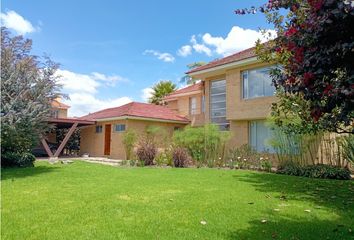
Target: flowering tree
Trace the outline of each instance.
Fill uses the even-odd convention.
[[[354,1],[344,0],[269,0],[266,4],[258,8],[252,7],[248,9],[239,9],[234,12],[239,15],[260,11],[265,14],[269,22],[273,24],[277,33],[277,38],[263,45],[257,42],[257,52],[262,61],[279,63],[279,67],[272,71],[273,82],[276,87],[279,101],[273,105],[273,115],[277,124],[282,127],[304,131],[316,131],[320,129],[339,132],[353,132],[354,104]],[[287,15],[281,14],[285,10]]]

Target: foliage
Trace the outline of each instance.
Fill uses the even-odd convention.
[[[35,156],[33,154],[29,153],[24,153],[12,152],[8,151],[8,152],[3,153],[1,157],[1,167],[33,167],[33,164],[35,160]]]
[[[123,134],[123,139],[122,141],[125,149],[126,157],[127,160],[131,160],[133,152],[133,150],[137,140],[137,135],[135,131],[131,129],[127,129]]]
[[[207,165],[211,167],[217,165],[221,165],[221,163],[225,158],[225,147],[226,143],[230,136],[229,132],[220,131],[217,125],[207,124],[202,127],[192,127],[188,126],[182,130],[174,132],[174,141],[177,146],[183,147],[187,149],[192,159],[196,161],[198,166]]]
[[[177,167],[182,168],[187,166],[189,161],[188,151],[184,148],[180,147],[175,147],[173,151],[173,159],[174,167]]]
[[[32,41],[21,36],[12,37],[6,28],[1,28],[1,147],[1,154],[9,153],[20,154],[30,153],[33,147],[38,144],[40,139],[49,128],[46,121],[50,116],[51,110],[51,101],[59,96],[59,91],[60,87],[57,83],[57,77],[55,74],[59,64],[54,63],[47,57],[41,59],[31,54],[32,45]]]
[[[64,150],[65,150],[70,154],[76,154],[79,152],[80,148],[80,130],[78,127],[72,134],[67,143]],[[63,129],[55,129],[56,137],[56,141],[57,143],[61,143],[65,137],[69,130],[70,129],[65,128]]]
[[[149,102],[158,105],[164,105],[163,100],[164,97],[173,92],[176,90],[176,84],[175,84],[171,81],[160,81],[152,87],[152,95],[149,99]]]
[[[343,180],[349,180],[351,179],[350,170],[347,168],[343,168],[341,167],[322,164],[303,166],[298,165],[294,164],[289,164],[279,169],[278,169],[277,173],[290,175],[307,177],[314,178],[334,179]]]
[[[269,0],[267,4],[258,9],[264,12],[269,22],[273,24],[277,33],[277,38],[262,46],[258,41],[257,51],[261,60],[273,63],[275,62],[283,66],[272,71],[273,81],[278,91],[279,101],[273,105],[273,114],[277,117],[277,124],[281,126],[284,118],[298,116],[305,130],[315,131],[319,128],[330,131],[347,132],[353,132],[352,123],[354,116],[354,104],[353,100],[354,90],[354,29],[351,25],[354,21],[354,5],[352,1],[341,0]],[[254,8],[236,10],[236,14],[254,13],[258,10]],[[282,15],[282,9],[286,9],[287,15]]]
[[[352,134],[351,134],[347,136],[342,136],[344,137],[340,138],[339,143],[342,149],[343,158],[349,162],[350,162],[354,164],[354,135]]]
[[[150,138],[145,137],[139,140],[139,142],[138,147],[136,151],[136,154],[142,165],[143,163],[143,166],[147,166],[152,165],[154,164],[154,160],[157,154],[157,148],[154,142],[149,139]]]
[[[272,164],[270,160],[271,155],[265,152],[263,153],[258,153],[257,151],[247,144],[244,144],[244,145],[230,149],[228,155],[229,162],[228,165],[232,170],[232,168],[245,169],[255,169],[269,171],[271,170]]]
[[[200,80],[198,79],[192,78],[192,77],[187,74],[183,76],[180,80],[181,83],[185,83],[189,85],[191,84],[195,84],[195,83]],[[196,62],[188,64],[187,67],[189,70],[193,70],[192,69],[208,64],[207,63],[203,61],[198,61],[200,62]]]

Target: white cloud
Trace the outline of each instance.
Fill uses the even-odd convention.
[[[144,102],[148,102],[149,98],[152,96],[153,90],[152,88],[148,87],[149,88],[145,88],[141,90],[142,94],[141,93],[141,98]]]
[[[15,31],[19,34],[22,35],[36,31],[36,29],[30,22],[14,11],[10,10],[12,11],[8,11],[5,13],[1,12],[0,16],[1,20],[1,26],[4,26]]]
[[[273,30],[267,30],[267,33],[271,33],[270,38],[263,35],[261,31],[259,31],[248,29],[244,29],[238,26],[234,26],[225,38],[221,37],[214,37],[209,33],[203,34],[202,39],[204,44],[214,47],[214,51],[218,54],[225,56],[227,56],[239,51],[255,46],[255,42],[259,39],[263,42],[265,42],[270,39],[276,38],[276,32]]]
[[[70,99],[69,100],[65,100],[65,103],[71,106],[69,110],[70,117],[71,116],[83,116],[89,113],[92,113],[101,110],[106,109],[104,108],[117,107],[123,105],[127,103],[132,102],[132,99],[128,97],[123,97],[111,99],[106,99],[104,100],[96,98],[94,95],[87,93],[83,93],[75,92],[77,93],[73,93],[69,94]]]
[[[165,62],[174,62],[175,59],[173,55],[169,53],[162,53],[158,51],[154,50],[145,50],[143,54],[145,55],[146,54],[151,54],[155,56],[160,60],[164,61]]]
[[[216,53],[217,55],[227,56],[239,51],[255,46],[255,42],[259,39],[263,42],[265,42],[276,37],[276,32],[270,29],[266,30],[266,34],[264,34],[260,31],[249,29],[244,29],[235,25],[230,31],[226,37],[218,36],[213,36],[209,33],[206,33],[201,36],[192,35],[190,41],[192,47],[190,45],[185,45],[181,47],[178,51],[178,55],[185,56],[182,54],[188,55],[192,53],[192,49],[198,53],[206,54],[207,56],[211,56]]]
[[[199,53],[204,53],[208,56],[211,56],[212,54],[212,53],[211,49],[207,47],[207,46],[203,44],[199,44],[196,39],[196,37],[194,34],[191,38],[190,42],[192,43],[192,46],[195,51]]]
[[[180,57],[185,57],[191,54],[192,52],[192,47],[189,45],[185,45],[183,46],[177,51],[177,55],[182,56]]]
[[[119,82],[127,82],[127,79],[117,75],[108,76],[104,74],[96,72],[89,74],[81,74],[73,72],[66,70],[59,69],[56,74],[60,77],[58,81],[63,87],[63,91],[69,95],[70,100],[64,100],[65,103],[71,106],[69,110],[69,116],[81,116],[100,110],[111,107],[116,107],[127,103],[132,101],[132,99],[128,97],[124,97],[109,99],[101,99],[97,98],[98,88],[104,86],[112,86]]]

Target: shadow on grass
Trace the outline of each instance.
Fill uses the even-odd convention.
[[[59,167],[41,166],[34,166],[36,167],[18,168],[2,168],[1,171],[1,180],[14,179],[18,178],[22,178],[29,177],[41,174],[44,174],[56,171],[60,168]]]
[[[272,215],[276,217],[264,223],[259,219],[249,222],[250,227],[246,229],[232,232],[225,238],[230,239],[327,239],[354,239],[354,181],[348,181],[316,179],[288,176],[284,175],[255,173],[251,172],[245,175],[234,175],[233,177],[238,181],[243,181],[252,185],[256,191],[264,192],[266,198],[274,198],[285,204],[291,200],[308,202],[316,208],[325,209],[335,214],[339,217],[335,219],[319,219],[319,217],[306,217],[277,215],[273,212],[261,212],[267,216]]]

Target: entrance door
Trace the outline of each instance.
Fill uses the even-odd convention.
[[[109,124],[105,125],[105,132],[104,149],[104,155],[110,155],[110,151],[111,139],[111,126],[112,125]]]

